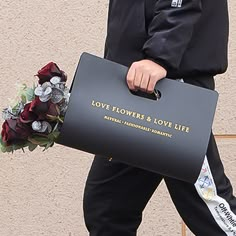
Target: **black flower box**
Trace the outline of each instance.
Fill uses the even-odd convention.
[[[138,92],[138,94],[130,91],[126,83],[127,67],[105,59],[86,53],[82,53],[71,88],[70,100],[59,138],[57,142],[63,145],[90,153],[97,154],[137,167],[189,182],[194,183],[199,175],[207,149],[218,96],[217,92],[174,80],[165,78],[158,82],[155,89],[160,98]]]

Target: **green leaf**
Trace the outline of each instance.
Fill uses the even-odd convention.
[[[1,151],[2,153],[6,153],[7,151],[5,146],[1,145]]]
[[[28,145],[33,145],[30,142],[26,141],[22,142],[24,143],[9,145],[11,146],[6,146],[2,141],[1,136],[0,138],[0,150],[4,153],[8,152],[8,153],[12,152],[13,153],[14,151],[22,149],[23,153],[24,152],[24,148],[30,146]]]
[[[21,97],[22,93],[23,95],[27,87],[27,85],[25,83],[21,85],[17,92],[17,96]]]
[[[15,144],[11,145],[12,149],[12,151],[15,151],[21,149],[24,151],[23,149],[26,145],[27,147],[28,142],[24,142],[26,143],[19,144]]]
[[[60,133],[59,131],[55,131],[52,133],[55,139],[57,139],[59,137]]]
[[[30,142],[36,145],[38,145],[42,146],[47,145],[47,144],[50,140],[46,137],[42,137],[38,136],[34,135],[36,136],[29,137],[28,140]]]
[[[1,148],[2,152],[5,152],[3,153],[8,152],[12,152],[12,154],[14,150],[13,146],[3,146],[3,148]]]
[[[1,152],[5,153],[6,152],[6,148],[2,140],[2,138],[0,135],[0,148]]]
[[[38,145],[36,144],[34,144],[30,142],[28,144],[28,148],[30,152],[31,150],[31,152],[35,150],[36,149]]]
[[[53,144],[52,140],[51,142],[50,142],[46,145],[45,150],[52,146]]]
[[[22,84],[22,89],[23,91],[27,89],[27,84],[25,83]]]
[[[23,94],[21,94],[21,100],[24,105],[27,101],[27,97]]]
[[[27,88],[26,92],[25,93],[27,100],[30,101],[34,100],[35,97],[34,90],[33,88]]]
[[[16,105],[12,107],[12,111],[13,113],[17,113],[19,110],[19,103],[16,104]]]
[[[46,146],[45,144],[43,151],[47,151],[46,150],[54,145],[54,142],[53,141],[49,142]]]
[[[51,132],[48,136],[48,138],[49,140],[54,142],[55,140],[56,139],[57,139],[60,133],[59,131],[55,131]]]
[[[33,85],[33,90],[35,90],[36,86],[34,82]]]

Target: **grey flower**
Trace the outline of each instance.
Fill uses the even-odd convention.
[[[10,107],[10,106],[7,108],[3,109],[2,113],[2,117],[4,120],[13,119],[17,119],[22,111],[23,111],[24,107],[24,104],[20,102],[13,108]]]
[[[55,88],[63,90],[65,89],[65,82],[61,82],[61,77],[55,76],[51,78],[50,81],[53,87],[54,88]]]
[[[69,101],[70,96],[69,89],[65,88],[67,89],[64,91],[64,97],[63,102],[62,102],[59,104],[60,114],[64,116],[66,112],[68,107]]]
[[[39,121],[34,121],[32,124],[32,129],[36,131],[41,133],[45,133],[46,132],[51,133],[52,129],[51,125],[46,121],[41,121],[43,122]]]
[[[56,88],[52,88],[51,99],[52,103],[56,103],[54,104],[61,102],[64,96],[64,94],[63,90]]]
[[[39,96],[40,101],[45,102],[47,102],[52,96],[52,84],[50,82],[47,82],[43,83],[44,84],[37,86],[39,87],[36,87],[34,92],[36,96]]]
[[[57,76],[55,76],[50,79],[51,84],[55,85],[61,82],[61,77]]]
[[[52,103],[56,104],[61,102],[65,95],[64,90],[66,89],[65,84],[65,82],[61,82],[61,78],[57,76],[55,76],[50,79],[50,82],[46,82],[36,88],[34,92],[36,96],[39,96],[40,101],[45,102],[46,102],[51,99]]]

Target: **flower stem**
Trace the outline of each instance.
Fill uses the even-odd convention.
[[[58,119],[61,123],[65,123],[64,122],[58,115]]]

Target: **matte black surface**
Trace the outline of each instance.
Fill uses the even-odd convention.
[[[161,93],[161,97],[158,101],[144,97],[135,95],[128,89],[126,82],[127,67],[84,52],[81,56],[74,79],[72,87],[70,101],[63,126],[59,138],[58,143],[91,153],[107,156],[125,163],[193,183],[195,182],[199,174],[207,148],[215,110],[218,96],[217,92],[169,79],[163,79],[157,83],[156,88]],[[143,114],[145,119],[136,118],[112,111],[114,106],[138,113]],[[104,103],[110,105],[109,110],[92,106],[92,100]],[[172,128],[158,125],[154,123],[154,118],[168,122],[172,122]],[[133,124],[151,128],[147,131],[125,125],[124,122],[129,122]],[[185,125],[190,128],[189,132],[175,130],[175,124]],[[113,122],[104,119],[104,116],[114,117],[124,123]],[[152,133],[151,129],[171,134],[171,138],[163,135]],[[152,121],[147,121],[148,115]]]
[[[104,57],[112,61],[119,63],[128,67],[134,62],[146,58],[153,60],[160,65],[167,69],[167,78],[181,78],[192,77],[196,75],[209,75],[213,76],[225,72],[228,65],[228,49],[229,27],[228,4],[228,0],[214,0],[214,5],[211,0],[196,0],[178,1],[181,7],[172,7],[171,4],[177,1],[167,0],[109,0],[109,9],[107,23],[107,32],[104,51]]]

